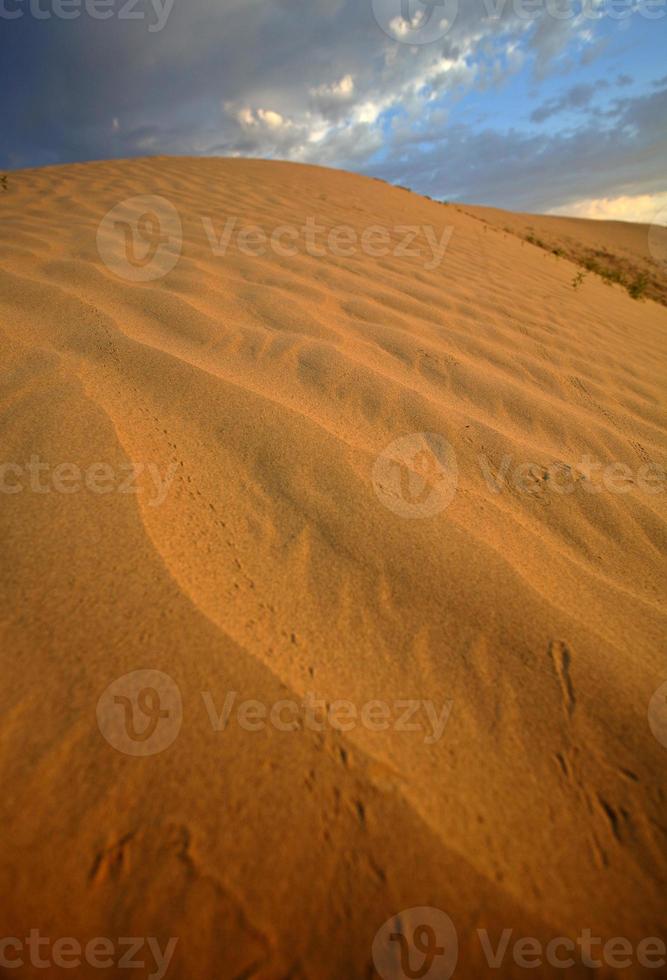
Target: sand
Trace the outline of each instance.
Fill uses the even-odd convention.
[[[313,167],[262,161],[157,158],[15,171],[0,196],[0,460],[5,466],[0,505],[1,780],[0,937],[96,938],[177,938],[169,978],[372,978],[374,936],[388,918],[414,906],[443,909],[459,934],[457,977],[526,976],[509,951],[499,970],[489,967],[477,930],[520,937],[625,937],[635,949],[644,937],[665,936],[667,749],[650,730],[649,702],[665,679],[666,386],[667,309],[589,276],[575,289],[577,266],[461,210],[364,177]],[[159,243],[155,254],[171,269],[160,278],[128,282],[115,266],[110,209],[139,194],[164,197],[182,221],[182,249]],[[289,224],[281,249],[230,242],[224,255],[213,253],[207,233],[234,217],[267,233]],[[0,968],[0,976],[150,976],[152,958],[143,969],[34,967],[26,954],[23,968]],[[329,229],[387,229],[389,248],[348,245],[326,244]],[[276,724],[260,717],[280,701],[350,701],[325,718],[279,705]],[[309,217],[322,227],[317,255],[301,230]],[[424,227],[448,242],[437,266]],[[227,723],[217,718],[231,692],[237,692]],[[564,971],[545,963],[533,976],[562,976]],[[567,976],[591,976],[579,958]],[[402,225],[420,228],[410,249]],[[647,975],[633,958],[627,977]],[[432,726],[424,702],[446,723]],[[420,704],[406,724],[404,703]]]
[[[667,307],[667,229],[657,224],[650,227],[636,222],[591,220],[569,217],[513,213],[486,207],[471,207],[463,205],[463,210],[499,230],[516,235],[547,250],[557,253],[581,266],[588,274],[605,276],[613,282],[617,278],[629,286],[643,279],[642,294]]]

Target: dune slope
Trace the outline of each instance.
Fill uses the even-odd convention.
[[[474,215],[498,230],[517,235],[527,241],[575,263],[588,273],[598,276],[609,285],[616,285],[667,306],[667,228],[660,225],[649,226],[638,223],[622,221],[592,220],[570,217],[513,213],[493,208],[462,206],[465,213]]]
[[[404,908],[433,905],[450,915],[459,939],[458,977],[524,976],[509,954],[499,971],[489,968],[476,929],[549,939],[590,930],[602,938],[664,936],[667,868],[664,772],[667,750],[649,728],[648,702],[667,677],[665,646],[666,308],[589,277],[575,289],[576,266],[462,212],[367,178],[311,167],[257,161],[160,158],[29,170],[11,174],[0,200],[0,461],[5,465],[0,496],[1,812],[2,817],[0,935],[22,938],[34,927],[45,937],[178,937],[169,978],[375,977],[371,946],[381,924]],[[110,210],[138,195],[160,196],[178,213],[183,242],[167,241],[149,217],[137,252],[127,251],[124,218],[104,220]],[[140,690],[105,693],[116,680],[139,670],[162,672],[183,701],[165,718],[137,708]],[[136,724],[174,735],[160,751],[108,723],[128,707]],[[296,717],[289,703],[262,722],[277,701],[326,704]],[[49,976],[30,962],[1,976]],[[153,251],[167,273],[144,280]],[[76,976],[118,976],[83,964]],[[259,701],[242,719],[235,706]],[[579,961],[567,975],[591,975]],[[544,964],[540,977],[564,973]]]

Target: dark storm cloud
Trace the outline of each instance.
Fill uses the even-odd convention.
[[[499,4],[499,17],[489,16],[494,4],[460,2],[455,24],[437,43],[414,47],[391,40],[376,23],[368,0],[139,0],[140,21],[115,16],[125,0],[114,0],[114,16],[102,22],[84,14],[75,20],[36,19],[25,10],[22,18],[0,21],[0,77],[4,93],[0,163],[14,167],[99,158],[160,154],[215,154],[281,157],[379,173],[428,193],[542,208],[571,192],[576,172],[595,173],[599,188],[619,180],[629,152],[630,129],[639,141],[630,173],[650,178],[656,168],[646,129],[656,125],[654,109],[635,100],[618,100],[609,112],[625,119],[625,131],[613,136],[605,130],[602,114],[588,129],[557,138],[517,130],[501,131],[451,123],[448,111],[464,91],[493,92],[526,62],[544,74],[561,58],[560,70],[596,47],[594,22],[587,23],[583,41],[581,24],[544,15],[528,21],[514,14],[511,3]],[[593,87],[581,84],[534,110],[533,121],[544,120],[566,109],[592,110]],[[0,0],[15,5],[28,0]]]
[[[35,20],[26,7],[20,20],[0,21],[0,76],[11,99],[4,151],[26,163],[131,154],[147,149],[137,131],[150,124],[156,152],[207,152],[214,144],[241,150],[251,145],[264,154],[299,148],[317,126],[318,116],[335,121],[355,117],[354,109],[371,101],[386,103],[399,98],[442,58],[456,60],[482,39],[521,42],[539,52],[541,61],[558,52],[572,26],[544,16],[529,32],[506,4],[499,19],[480,15],[481,4],[462,4],[453,29],[438,42],[416,50],[388,39],[373,18],[370,0],[224,0],[175,0],[163,30],[155,31],[154,0],[141,0],[145,20],[95,20],[83,13],[77,20]],[[291,136],[263,122],[244,126],[237,115],[244,107],[270,109],[295,125]],[[353,80],[353,93],[335,89],[349,75]],[[441,91],[447,90],[446,70],[432,82]],[[125,0],[116,0],[114,9],[117,13]]]

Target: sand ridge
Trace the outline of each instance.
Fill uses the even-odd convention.
[[[50,936],[179,936],[169,977],[260,977],[367,977],[374,934],[388,917],[412,905],[443,908],[459,930],[460,976],[486,976],[476,928],[550,938],[582,931],[637,941],[664,932],[665,842],[664,751],[647,726],[648,700],[665,678],[665,492],[641,480],[666,462],[665,385],[666,309],[590,277],[575,290],[576,266],[466,213],[373,180],[316,167],[250,160],[156,158],[13,172],[0,199],[1,460],[23,465],[35,454],[50,467],[103,465],[136,478],[137,493],[7,492],[0,498],[3,773],[2,935],[21,935],[34,925]],[[313,695],[330,703],[417,700],[452,709],[441,737],[428,744],[425,730],[243,730],[235,721],[215,732],[202,692],[220,709],[229,690],[266,704]],[[153,757],[129,758],[101,736],[94,709],[114,679],[141,668],[165,672],[183,697],[183,726],[172,746]],[[175,208],[183,225],[181,255],[164,278],[128,284],[100,259],[97,227],[111,208],[134,195],[158,195]],[[431,432],[447,440],[457,460],[457,485],[450,504],[431,517],[401,517],[373,481],[377,458],[397,439]],[[353,227],[357,246],[332,249],[310,255],[305,229],[310,219],[325,229]],[[582,486],[584,459],[629,468],[623,491]],[[239,247],[237,228],[297,229],[259,256]],[[357,244],[369,227],[387,230],[390,253],[375,256]],[[238,221],[224,256],[213,253],[205,218],[220,237],[230,217]],[[426,228],[448,245],[437,267]],[[516,485],[515,468],[529,465],[531,493]],[[560,494],[552,482],[570,472],[574,492]],[[490,975],[522,976],[510,962]],[[406,247],[405,225],[422,230]],[[499,494],[489,487],[505,466]]]
[[[665,264],[667,244],[667,231],[660,225],[648,226],[637,222],[585,219],[552,215],[538,215],[506,212],[495,208],[466,206],[462,209],[496,228],[567,259],[581,267],[585,276],[598,276],[609,286],[624,288],[640,296],[667,305],[667,280],[665,276]]]

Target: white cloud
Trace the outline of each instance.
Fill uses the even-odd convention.
[[[243,128],[248,129],[263,124],[271,130],[276,130],[288,127],[292,124],[279,113],[273,110],[260,108],[253,110],[249,107],[244,107],[236,112],[236,118]],[[228,103],[225,107],[227,111],[230,111],[231,107]]]
[[[592,198],[576,201],[550,210],[548,214],[604,220],[618,220],[651,224],[657,219],[660,224],[667,225],[667,193],[657,193],[614,197]]]
[[[244,127],[250,127],[256,125],[256,121],[251,108],[245,107],[237,112],[237,118],[240,124]]]
[[[316,98],[330,98],[344,100],[350,98],[354,91],[354,81],[352,75],[347,74],[337,82],[329,85],[323,84],[310,90],[312,96]]]
[[[384,107],[381,102],[368,101],[355,107],[353,119],[358,123],[373,124],[376,122]]]
[[[265,123],[270,129],[277,129],[289,125],[289,122],[285,120],[281,114],[272,110],[258,109],[257,112],[257,116],[261,122]]]

